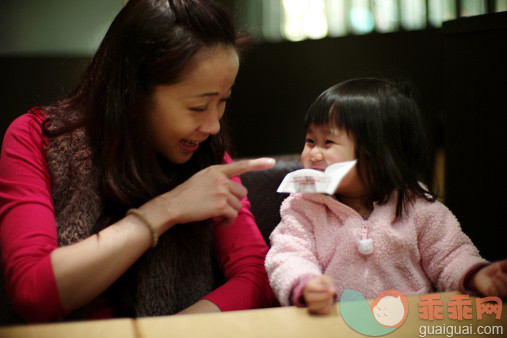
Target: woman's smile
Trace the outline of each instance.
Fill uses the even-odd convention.
[[[204,142],[202,141],[195,141],[184,139],[179,141],[179,143],[182,149],[186,152],[191,153],[195,152],[198,148],[201,142]]]

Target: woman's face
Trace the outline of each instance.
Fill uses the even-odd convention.
[[[177,164],[183,164],[189,160],[202,142],[210,136],[218,133],[220,129],[220,121],[224,113],[226,102],[231,94],[231,90],[239,68],[239,60],[237,52],[234,48],[222,45],[208,48],[199,52],[188,64],[181,81],[175,84],[156,86],[153,96],[151,108],[148,114],[148,121],[155,150],[171,162]]]
[[[324,171],[329,165],[340,162],[349,161],[356,159],[355,144],[346,131],[329,125],[310,125],[307,131],[305,145],[301,155],[302,164],[304,168],[314,169]],[[362,196],[364,193],[364,186],[358,174],[357,167],[353,167],[347,175],[342,180],[336,192],[337,194],[352,197]]]

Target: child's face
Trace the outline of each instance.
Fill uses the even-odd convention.
[[[330,165],[339,162],[349,161],[355,159],[355,145],[353,141],[349,136],[346,131],[340,130],[336,127],[315,125],[310,125],[307,131],[305,145],[301,157],[303,167],[312,169],[325,170]]]
[[[307,132],[305,145],[301,155],[302,164],[304,168],[320,170],[324,170],[330,165],[339,162],[349,161],[356,159],[355,148],[355,143],[349,136],[345,130],[341,130],[333,126],[325,125],[310,125]],[[364,193],[364,188],[357,171],[357,167],[354,167],[343,179],[336,193],[343,195],[354,196],[358,194],[360,195]]]

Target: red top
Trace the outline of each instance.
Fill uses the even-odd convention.
[[[17,312],[27,321],[47,321],[58,318],[69,313],[63,307],[60,300],[50,258],[51,252],[57,248],[57,237],[53,203],[51,192],[51,182],[45,152],[48,138],[42,133],[41,124],[45,119],[44,111],[34,109],[16,119],[9,127],[4,138],[0,160],[0,238],[1,258],[7,293]],[[227,282],[203,298],[215,303],[222,311],[237,310],[271,306],[276,304],[264,267],[264,261],[268,248],[257,227],[250,211],[250,203],[245,197],[242,201],[243,206],[234,224],[226,228],[215,226],[214,243],[215,253]],[[111,316],[111,312],[104,312],[100,307],[88,316],[94,318]],[[230,156],[226,156],[225,162],[231,162]],[[240,183],[239,176],[232,179]]]

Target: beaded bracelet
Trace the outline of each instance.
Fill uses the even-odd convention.
[[[127,215],[134,214],[144,222],[146,226],[148,226],[152,235],[152,243],[151,248],[153,248],[157,245],[158,241],[158,238],[156,230],[152,223],[149,221],[143,212],[137,209],[133,208],[134,209],[130,209],[127,211]]]

